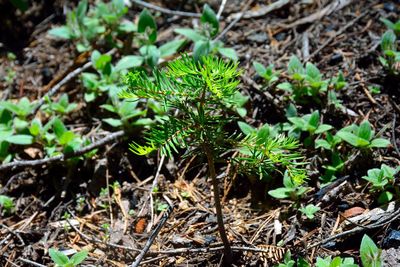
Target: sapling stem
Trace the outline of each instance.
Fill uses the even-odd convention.
[[[217,182],[213,153],[209,145],[210,144],[204,144],[203,149],[206,155],[208,163],[209,171],[209,175],[212,179],[214,199],[216,211],[218,227],[219,233],[224,246],[224,261],[227,266],[232,265],[232,250],[229,241],[227,237],[223,220],[223,216],[220,198],[219,193],[218,180]]]

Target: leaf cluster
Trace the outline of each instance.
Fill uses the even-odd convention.
[[[118,35],[132,32],[136,30],[136,26],[132,22],[126,21],[122,22],[122,19],[128,10],[123,0],[113,0],[107,3],[101,1],[97,1],[94,7],[90,6],[90,8],[87,0],[81,0],[75,10],[67,12],[67,20],[65,25],[51,29],[48,33],[52,36],[63,39],[78,41],[76,47],[79,52],[89,51],[96,43],[107,42],[113,46],[117,46],[116,39]]]
[[[49,254],[54,263],[59,267],[75,267],[77,266],[85,260],[88,254],[88,251],[84,250],[82,250],[79,252],[75,254],[70,258],[60,251],[52,248],[49,249]]]
[[[400,171],[400,167],[395,169],[383,163],[380,168],[375,168],[368,170],[367,175],[362,177],[362,178],[370,183],[371,190],[374,192],[381,192],[381,193],[378,199],[378,203],[386,203],[393,199],[393,193],[388,190],[394,187],[395,175]]]
[[[204,6],[202,15],[200,19],[200,26],[196,29],[185,28],[181,28],[175,29],[175,32],[182,35],[193,42],[194,42],[193,55],[195,59],[199,59],[204,56],[209,55],[209,54],[214,55],[218,53],[227,58],[237,61],[238,58],[234,49],[225,47],[222,41],[213,39],[218,35],[219,29],[219,21],[214,11],[206,4]]]

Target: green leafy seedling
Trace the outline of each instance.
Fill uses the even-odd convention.
[[[85,260],[88,254],[88,251],[84,250],[82,250],[79,252],[75,254],[70,258],[60,251],[52,248],[49,249],[49,254],[51,258],[56,265],[58,267],[75,267],[77,266]]]
[[[128,10],[123,0],[114,0],[104,3],[101,1],[97,1],[95,7],[89,6],[88,0],[81,0],[75,10],[69,11],[67,14],[67,20],[65,25],[51,29],[48,33],[50,35],[57,38],[77,41],[76,47],[79,52],[89,51],[95,44],[106,43],[114,47],[120,46],[117,38],[124,36],[131,36],[126,33],[131,33],[137,30],[136,25],[129,21],[121,21]]]
[[[146,115],[146,110],[143,110],[137,107],[139,101],[130,101],[126,100],[120,101],[116,98],[112,98],[113,105],[107,104],[101,105],[101,107],[113,113],[117,114],[120,118],[107,118],[103,119],[103,121],[113,127],[123,127],[127,129],[131,128],[133,126],[141,126],[150,125],[154,121],[149,118],[139,118],[137,117],[142,117]],[[131,121],[135,118],[138,118],[138,119]]]
[[[287,91],[292,94],[292,98],[297,102],[304,103],[308,103],[310,100],[310,98],[318,103],[322,102],[319,95],[327,90],[329,82],[323,79],[322,75],[318,69],[315,65],[309,62],[306,63],[305,68],[297,57],[293,55],[290,59],[288,65],[288,72],[293,83],[287,82],[281,83],[277,85],[277,88],[283,90]]]
[[[42,110],[49,114],[55,113],[56,114],[65,115],[70,113],[76,109],[78,105],[77,103],[71,103],[69,102],[69,98],[67,94],[62,94],[58,101],[51,101],[49,97],[45,97],[46,104],[42,105],[41,110]]]
[[[214,11],[205,3],[200,21],[201,26],[197,29],[183,28],[175,29],[175,32],[182,35],[193,42],[194,42],[193,55],[196,60],[199,60],[200,58],[209,54],[215,55],[217,52],[223,56],[236,61],[238,58],[234,49],[225,47],[222,41],[213,39],[218,35],[219,29],[219,22],[217,17]]]
[[[364,149],[367,148],[384,148],[390,146],[390,141],[386,139],[382,138],[375,138],[375,132],[372,128],[370,123],[366,119],[358,126],[353,124],[342,129],[338,131],[336,135],[346,142],[355,147]]]
[[[330,125],[326,124],[320,124],[320,115],[318,109],[311,114],[307,114],[301,117],[289,117],[288,120],[292,123],[293,127],[292,130],[298,130],[302,131],[307,132],[311,135],[324,133],[334,128]]]
[[[400,167],[395,169],[385,164],[382,164],[380,169],[376,168],[368,170],[367,175],[362,177],[363,179],[367,180],[370,184],[373,192],[381,192],[381,193],[378,199],[378,203],[385,203],[390,201],[393,197],[393,195],[388,189],[394,186],[395,175],[400,171]]]
[[[379,58],[380,61],[384,68],[388,71],[390,75],[397,75],[398,73],[396,66],[397,63],[400,62],[400,53],[398,50],[397,52],[397,47],[396,36],[392,30],[388,30],[382,35],[381,40],[381,49],[383,54]]]
[[[354,263],[354,259],[349,257],[343,258],[339,257],[341,256],[334,257],[332,260],[331,256],[327,256],[329,257],[323,258],[317,257],[315,266],[318,267],[358,267],[360,266]]]
[[[267,67],[264,66],[260,63],[256,61],[254,61],[253,64],[253,66],[259,76],[260,75],[264,80],[265,78],[266,82],[267,88],[271,86],[279,80],[279,74],[281,74],[277,71],[274,71],[274,67],[272,64]]]
[[[315,213],[319,211],[320,209],[320,208],[312,204],[310,204],[306,206],[299,209],[308,219],[313,219],[315,217]]]
[[[380,22],[381,21],[385,24],[388,29],[392,30],[397,34],[395,35],[400,36],[400,20],[396,21],[398,22],[393,22],[390,20],[384,18],[380,18]]]
[[[0,208],[7,214],[11,214],[13,211],[15,206],[14,203],[13,199],[9,197],[4,195],[0,195]]]
[[[296,200],[302,196],[308,191],[308,187],[301,186],[294,182],[293,181],[289,175],[288,171],[286,171],[284,175],[283,182],[284,187],[283,187],[268,191],[268,194],[273,197],[278,199],[282,199],[289,198],[293,200]]]
[[[381,253],[381,251],[374,242],[368,235],[364,235],[362,239],[361,245],[360,248],[360,255],[362,263],[364,267],[378,267],[382,266]]]
[[[279,267],[296,267],[294,266],[301,267],[310,267],[310,265],[304,258],[300,257],[296,260],[298,261],[293,260],[291,254],[289,250],[284,256],[284,260],[283,263],[280,263],[276,266]]]
[[[160,58],[165,58],[174,54],[181,48],[185,41],[183,39],[179,39],[168,42],[159,47],[154,44],[157,40],[157,25],[155,20],[151,14],[146,8],[140,14],[138,24],[138,33],[141,33],[143,37],[140,42],[141,46],[139,50],[140,54],[139,58],[147,65],[153,68],[158,64]]]

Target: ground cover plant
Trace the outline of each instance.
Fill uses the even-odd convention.
[[[398,266],[400,138],[399,3],[395,1],[287,1],[124,1],[120,0],[34,1],[4,1],[0,5],[0,188],[0,266],[318,266]]]

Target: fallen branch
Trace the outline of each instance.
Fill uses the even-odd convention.
[[[125,135],[125,132],[122,130],[111,134],[106,137],[95,142],[81,149],[68,154],[64,154],[48,158],[41,159],[35,160],[17,161],[4,164],[0,165],[0,172],[8,169],[13,169],[38,166],[60,161],[63,161],[69,158],[80,156],[89,152],[95,149],[103,146],[115,140],[120,138]]]
[[[248,11],[236,13],[233,14],[228,17],[228,21],[231,21],[236,19],[239,17],[246,19],[252,18],[265,16],[267,14],[271,12],[281,8],[286,5],[290,3],[290,0],[279,0],[275,2],[260,8],[258,10],[252,11]]]
[[[31,115],[35,115],[40,108],[44,103],[46,98],[46,97],[50,97],[57,93],[60,89],[63,86],[80,74],[80,73],[84,71],[92,66],[92,62],[90,61],[89,61],[82,66],[77,68],[64,77],[62,80],[55,85],[39,100],[35,108],[32,110]],[[110,55],[115,54],[116,50],[117,49],[113,49],[106,53]]]
[[[372,229],[379,228],[392,222],[400,217],[400,209],[397,207],[392,214],[384,216],[382,216],[379,220],[374,223],[368,225],[358,226],[350,230],[348,230],[330,237],[329,237],[310,246],[306,249],[310,249],[327,243],[333,240],[340,238],[344,236],[350,235],[363,231]]]
[[[331,14],[332,13],[342,9],[347,6],[353,2],[353,0],[338,0],[328,5],[324,8],[306,17],[304,17],[292,23],[283,26],[283,28],[287,29],[296,27],[304,24],[311,23]]]
[[[131,267],[138,267],[140,264],[142,260],[150,248],[154,240],[163,226],[166,222],[170,215],[174,207],[170,206],[168,208],[163,215],[163,216],[159,223],[154,230],[147,241],[143,249],[136,258],[134,262],[131,265]]]

